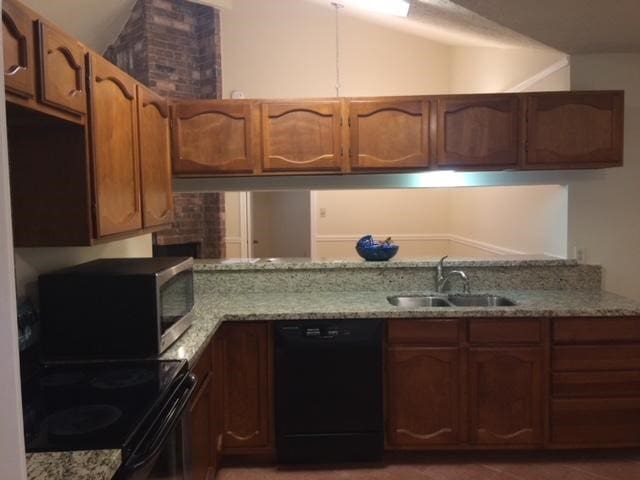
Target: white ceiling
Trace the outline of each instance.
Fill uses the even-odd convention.
[[[509,47],[541,47],[545,45],[569,53],[585,53],[640,52],[640,0],[412,0],[408,19],[404,19],[367,13],[350,6],[348,0],[337,0],[345,5],[344,14],[361,16],[370,20],[448,44],[457,45]],[[129,16],[136,0],[22,0],[28,5],[95,50],[102,52],[118,35]],[[193,0],[233,9],[233,0]],[[330,0],[304,0],[332,8]]]

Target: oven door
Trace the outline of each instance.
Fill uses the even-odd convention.
[[[178,391],[173,397],[135,451],[123,464],[113,480],[191,480],[191,425],[188,406],[192,395],[195,389],[196,381],[194,375],[188,375]]]

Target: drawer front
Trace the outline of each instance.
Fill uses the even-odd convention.
[[[600,398],[609,397],[640,397],[640,371],[615,371],[611,372],[564,372],[552,374],[552,395],[555,397],[571,397],[575,398],[584,397]]]
[[[624,398],[620,399],[557,399],[552,401],[551,410],[551,441],[555,444],[591,446],[621,444],[629,445],[634,444],[640,444],[640,398]]]
[[[410,320],[392,320],[388,321],[388,344],[421,345],[457,345],[459,337],[459,321],[454,319],[428,319],[415,319]]]
[[[554,347],[552,350],[552,369],[555,371],[596,371],[619,370],[623,371],[640,370],[640,345],[625,345],[609,346],[603,345],[601,346],[572,346]]]
[[[618,318],[591,318],[557,319],[553,321],[552,338],[554,343],[559,344],[588,343],[627,342],[640,342],[640,317],[620,317]]]
[[[483,319],[469,321],[469,342],[473,344],[485,344],[489,343],[512,344],[536,344],[541,342],[541,321],[537,319]]]

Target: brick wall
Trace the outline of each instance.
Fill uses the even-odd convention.
[[[184,0],[137,0],[129,19],[118,38],[105,52],[105,57],[158,93],[173,98],[219,98],[221,89],[220,30],[219,13],[216,9]]]
[[[221,98],[221,84],[220,30],[219,13],[216,9],[184,0],[137,0],[129,19],[116,41],[105,51],[105,57],[142,83],[161,95],[174,99],[209,98]],[[200,255],[205,258],[224,258],[224,195],[216,193],[175,193],[174,197],[175,219],[171,229],[154,234],[154,243],[158,245],[175,245],[195,242],[200,244]]]

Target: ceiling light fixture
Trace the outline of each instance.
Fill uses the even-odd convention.
[[[378,13],[402,17],[407,17],[410,6],[409,1],[405,0],[349,0],[344,2],[354,7]]]

